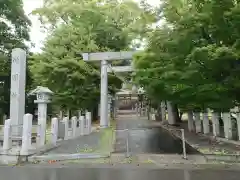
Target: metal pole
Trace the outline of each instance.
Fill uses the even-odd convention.
[[[126,156],[129,157],[130,157],[129,150],[129,130],[127,128],[127,132],[126,145],[126,149],[127,153]]]
[[[182,140],[183,152],[183,158],[186,159],[187,159],[186,152],[186,147],[185,140],[184,129],[181,129],[182,136]]]
[[[107,62],[106,60],[102,60],[101,63],[101,105],[100,110],[101,108],[100,119],[100,125],[103,129],[104,128],[108,127],[108,120],[109,122],[108,115],[108,81],[107,66]]]

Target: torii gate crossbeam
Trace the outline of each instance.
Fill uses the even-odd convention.
[[[84,53],[82,54],[83,60],[87,62],[94,61],[101,61],[101,91],[100,110],[101,108],[100,117],[100,127],[105,128],[109,126],[108,109],[108,78],[107,74],[109,71],[108,65],[108,61],[117,60],[128,60],[132,59],[133,54],[137,52],[135,51],[125,51],[121,52],[106,52],[88,53]],[[127,70],[125,67],[125,69],[121,67],[120,70],[118,67],[118,72],[123,72],[132,71],[132,68],[128,67]],[[114,71],[114,67],[112,67],[113,72]]]

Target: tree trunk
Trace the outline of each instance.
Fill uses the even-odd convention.
[[[178,105],[176,104],[172,104],[173,114],[174,118],[176,123],[181,123],[181,119],[179,115]]]
[[[187,115],[188,113],[188,130],[191,132],[195,132],[195,128],[194,124],[193,113],[192,111],[188,111]]]
[[[174,108],[173,107],[172,103],[169,101],[167,101],[167,105],[168,119],[167,117],[168,121],[168,124],[171,125],[176,125],[176,113]]]
[[[162,117],[161,108],[161,104],[159,104],[157,108],[156,119],[156,121],[162,121]]]

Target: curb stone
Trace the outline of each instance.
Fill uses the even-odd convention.
[[[204,154],[204,156],[207,162],[217,161],[220,162],[227,162],[236,163],[240,163],[240,155],[234,154],[222,155],[208,154]]]
[[[68,160],[85,159],[92,159],[103,158],[107,158],[111,156],[108,154],[89,154],[85,153],[87,154],[82,154],[76,153],[78,154],[62,154],[50,155],[34,156],[29,157],[28,161],[30,162],[41,161],[61,161]]]

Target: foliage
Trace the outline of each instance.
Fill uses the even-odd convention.
[[[166,21],[151,34],[148,39],[148,45],[146,50],[136,55],[134,62],[137,71],[135,74],[135,81],[144,86],[149,97],[156,101],[169,100],[179,105],[184,110],[205,110],[207,107],[215,110],[225,110],[231,108],[240,102],[239,92],[240,82],[239,44],[240,34],[239,28],[240,12],[240,6],[239,1],[233,0],[189,0],[185,1],[169,0],[163,0],[160,11],[162,18]]]
[[[37,9],[33,13],[39,15],[42,22],[49,34],[44,46],[42,53],[34,55],[31,67],[31,71],[37,84],[47,86],[55,93],[53,101],[64,108],[79,109],[89,109],[97,105],[99,101],[100,77],[99,64],[91,64],[83,61],[80,54],[84,52],[119,51],[128,49],[133,39],[140,36],[144,37],[149,29],[147,25],[156,19],[152,11],[141,8],[132,1],[126,1],[120,2],[116,0],[107,1],[95,0],[46,0],[43,8]],[[121,80],[116,77],[112,74],[109,74],[109,92],[114,93],[116,89],[121,87]]]
[[[25,44],[25,41],[29,41],[29,36],[28,31],[31,24],[29,20],[24,13],[23,8],[22,0],[5,0],[0,2],[0,17],[1,15],[0,24],[0,45],[1,43],[0,50],[0,108],[0,114],[9,114],[10,90],[10,61],[11,63],[10,56],[11,50],[16,47],[21,48],[28,50]],[[27,75],[27,86],[29,87],[31,83],[29,72]]]

